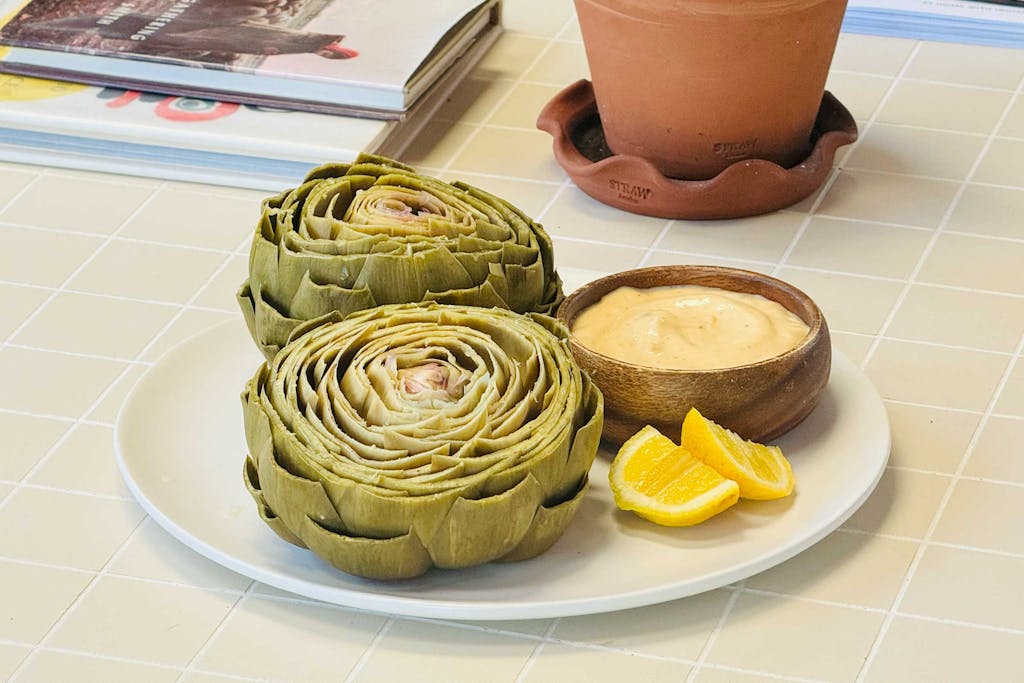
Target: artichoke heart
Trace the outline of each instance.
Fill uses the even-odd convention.
[[[248,451],[244,479],[263,520],[285,540],[307,547],[342,571],[367,578],[392,579],[415,577],[433,567],[452,568],[535,557],[555,543],[572,519],[582,499],[603,426],[603,400],[599,390],[573,360],[563,324],[540,314],[520,315],[505,309],[426,303],[388,305],[297,327],[293,339],[249,381],[242,395]]]
[[[505,200],[463,183],[448,183],[416,173],[414,169],[384,157],[361,155],[353,164],[328,164],[314,169],[299,186],[264,200],[250,251],[249,275],[236,295],[253,338],[269,360],[302,323],[336,312],[343,315],[380,305],[427,301],[552,314],[564,298],[561,280],[554,269],[551,240],[543,228]]]

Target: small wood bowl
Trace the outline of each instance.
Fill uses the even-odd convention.
[[[780,355],[752,364],[713,370],[668,370],[649,368],[614,359],[584,347],[570,334],[570,347],[579,365],[588,372],[605,396],[604,439],[618,446],[648,423],[655,426],[667,436],[678,442],[682,420],[691,407],[695,407],[705,416],[749,439],[766,443],[802,422],[817,404],[828,381],[831,362],[831,342],[824,315],[809,296],[786,282],[755,272],[721,267],[681,265],[652,267],[618,273],[587,284],[565,299],[556,316],[571,329],[577,315],[609,292],[623,286],[642,288],[691,284],[761,295],[786,307],[811,327],[807,337],[796,347]]]

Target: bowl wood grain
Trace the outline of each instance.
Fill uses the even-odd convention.
[[[635,365],[591,351],[570,335],[570,347],[578,363],[588,372],[605,396],[604,439],[618,446],[648,423],[678,442],[682,420],[691,407],[696,407],[703,415],[749,439],[765,442],[776,438],[801,422],[815,408],[827,383],[831,365],[831,344],[827,323],[815,302],[799,289],[783,281],[756,272],[711,266],[682,265],[651,267],[622,272],[588,283],[569,296],[560,307],[556,316],[571,329],[576,316],[611,291],[624,286],[644,288],[678,285],[699,285],[759,295],[779,303],[802,319],[811,328],[800,345],[778,356],[752,364],[712,370],[664,370]]]

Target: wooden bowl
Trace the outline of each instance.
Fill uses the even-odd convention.
[[[640,288],[690,284],[761,295],[786,307],[810,327],[809,333],[797,347],[770,359],[746,365],[712,370],[662,370],[631,364],[589,350],[570,335],[570,347],[578,363],[588,372],[605,396],[604,439],[618,445],[649,423],[677,442],[683,417],[694,406],[705,416],[749,439],[765,442],[780,436],[803,420],[817,404],[829,378],[831,360],[831,341],[824,316],[810,297],[788,283],[756,272],[720,267],[680,265],[652,267],[618,273],[587,284],[570,295],[559,308],[556,316],[571,329],[576,316],[614,289],[624,286]]]

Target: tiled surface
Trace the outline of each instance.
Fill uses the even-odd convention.
[[[837,345],[865,370],[886,402],[894,436],[891,462],[876,491],[842,529],[784,564],[738,584],[699,596],[619,613],[527,622],[442,623],[367,614],[289,596],[228,571],[175,542],[132,501],[116,470],[111,439],[117,410],[146,368],[172,345],[222,320],[239,317],[233,295],[243,275],[260,193],[14,165],[0,166],[0,430],[5,448],[0,459],[0,681],[178,681],[185,683],[270,680],[369,682],[397,680],[542,682],[555,680],[750,683],[770,681],[1006,681],[1021,680],[1024,481],[1024,362],[1020,361],[1024,320],[1024,99],[1024,52],[843,34],[828,83],[861,122],[861,141],[845,151],[828,189],[783,212],[752,219],[709,223],[660,220],[624,214],[594,202],[572,185],[550,155],[550,138],[532,128],[538,108],[559,88],[588,71],[569,1],[508,0],[505,16],[510,29],[405,157],[447,178],[462,178],[506,197],[547,226],[567,288],[623,268],[668,263],[714,263],[773,273],[811,293],[825,311]]]

